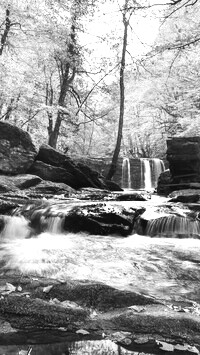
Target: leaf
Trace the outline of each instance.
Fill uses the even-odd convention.
[[[144,307],[140,306],[129,306],[128,308],[134,311],[139,313],[144,311],[146,309]]]
[[[161,350],[171,352],[175,351],[174,350],[174,345],[164,342],[158,341],[155,342],[159,345],[159,346]],[[161,344],[161,348],[160,346]]]
[[[77,334],[86,335],[91,334],[89,332],[83,329],[80,329],[76,331]]]
[[[53,287],[53,285],[48,285],[50,286],[47,286],[43,288],[43,292],[48,294]]]
[[[188,344],[183,344],[185,345],[179,344],[175,345],[174,348],[175,350],[184,351],[190,352],[194,354],[198,354],[199,355],[199,351],[195,346],[191,346]]]

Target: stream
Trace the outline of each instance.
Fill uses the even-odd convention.
[[[160,238],[152,238],[136,234],[131,235],[125,238],[116,235],[112,236],[93,235],[85,233],[71,233],[63,232],[60,223],[60,218],[53,217],[47,231],[31,238],[27,238],[29,231],[28,222],[21,216],[8,217],[7,224],[1,235],[0,259],[2,264],[2,270],[16,270],[23,275],[44,276],[63,281],[68,279],[79,280],[87,280],[101,282],[119,289],[139,292],[170,303],[178,301],[186,302],[190,301],[198,302],[200,294],[199,286],[200,276],[200,239]],[[115,355],[138,354],[138,352],[130,352],[107,340],[101,341],[89,341],[70,343],[31,345],[29,350],[28,345],[0,345],[0,355],[48,355],[63,355],[106,354]]]

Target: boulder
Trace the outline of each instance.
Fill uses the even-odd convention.
[[[13,176],[8,178],[13,182],[15,186],[21,190],[25,189],[38,185],[42,180],[39,176],[28,174],[20,174],[22,175]],[[1,175],[0,178],[1,180]]]
[[[8,176],[4,175],[0,175],[0,191],[4,193],[5,192],[19,192],[19,190],[22,190],[30,187],[35,186],[41,182],[41,178],[40,178],[37,176],[32,175],[28,174],[21,174],[23,175]]]
[[[165,195],[167,196],[172,190],[172,177],[169,169],[166,170],[160,174],[158,181],[157,189],[157,193],[160,195]]]
[[[15,184],[13,181],[13,179],[8,176],[2,175],[0,175],[0,191],[1,193],[10,192],[15,192],[19,191],[19,189]]]
[[[5,174],[22,174],[26,172],[33,162],[36,156],[37,152],[35,147],[28,133],[13,125],[0,121],[0,173]]]
[[[112,234],[126,236],[132,232],[134,222],[138,215],[145,211],[141,208],[135,209],[128,207],[126,208],[118,204],[111,206],[109,202],[104,203],[100,202],[91,204],[86,204],[81,202],[75,205],[73,201],[66,201],[50,202],[46,200],[38,204],[27,204],[18,209],[18,213],[23,215],[26,219],[30,220],[30,225],[33,231],[39,233],[44,232],[49,229],[49,226],[54,219],[58,217],[60,221],[59,225],[62,225],[62,230],[76,233],[85,232],[96,235],[108,235]]]
[[[174,191],[168,196],[172,198],[168,201],[170,202],[174,202],[189,203],[195,203],[199,202],[200,198],[200,190],[190,189],[185,189],[183,190]]]
[[[41,161],[35,161],[29,170],[29,174],[33,174],[38,176],[44,180],[55,182],[59,182],[64,183],[72,187],[76,188],[76,182],[73,175],[63,168],[62,167],[54,166],[47,164]]]
[[[73,175],[73,185],[69,185],[77,189],[83,187],[97,187],[105,188],[105,185],[102,184],[100,180],[98,180],[96,174],[95,176],[95,180],[94,182],[91,178],[91,173],[88,177],[87,174],[88,171],[86,167],[84,171],[81,170],[81,167],[77,166],[71,159],[64,154],[53,148],[47,145],[42,145],[39,150],[39,152],[36,159],[37,160],[41,161],[49,165],[62,168],[66,170],[69,175],[70,173],[72,177]],[[98,187],[97,185],[97,180],[98,182]]]
[[[174,184],[181,183],[200,182],[200,137],[175,137],[168,140],[167,143],[167,159],[169,162],[169,167],[171,172],[172,178]]]
[[[123,190],[116,182],[109,180],[107,180],[106,178],[105,183],[107,187],[110,191],[123,191]]]
[[[53,198],[55,194],[56,195],[60,195],[63,194],[68,196],[69,194],[75,192],[71,187],[63,183],[59,183],[48,181],[42,181],[36,186],[32,187],[27,190],[26,191],[27,196],[32,197],[36,197],[41,194],[41,197],[46,197],[46,195],[52,195]]]

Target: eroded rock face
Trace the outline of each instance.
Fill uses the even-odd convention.
[[[53,182],[59,182],[64,183],[71,186],[71,187],[75,187],[76,183],[72,174],[70,173],[65,169],[61,167],[49,165],[41,161],[35,161],[29,170],[30,173],[39,176],[41,179]]]
[[[167,141],[167,159],[169,162],[169,166],[172,177],[173,184],[193,182],[200,182],[200,137],[176,137]]]
[[[18,193],[21,190],[29,188],[38,184],[42,181],[38,176],[36,176],[28,174],[22,174],[13,176],[0,175],[0,192],[4,192],[2,193],[9,192],[14,192]]]
[[[76,164],[68,157],[64,154],[58,151],[47,145],[42,145],[40,148],[37,158],[40,161],[51,166],[58,167],[64,169],[66,172],[66,174],[70,174],[72,177],[72,185],[68,183],[72,187],[77,189],[83,187],[96,187],[105,188],[105,186],[98,178],[96,174],[93,178],[91,175],[91,169],[88,168],[86,166],[83,172],[81,166],[76,166]],[[89,175],[88,170],[89,169],[90,174]],[[61,181],[64,182],[66,181]]]
[[[36,149],[28,133],[13,125],[0,121],[0,174],[22,174],[26,172],[33,162],[37,153]]]

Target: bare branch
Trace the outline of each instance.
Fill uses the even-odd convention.
[[[113,71],[121,64],[119,63],[118,63],[110,70],[108,71],[110,72],[108,72],[97,82],[95,84],[90,90],[83,101],[82,102],[80,106],[75,115],[77,116],[80,111],[80,110],[83,105],[87,100],[90,95],[95,88],[96,87],[100,84],[101,81]]]

